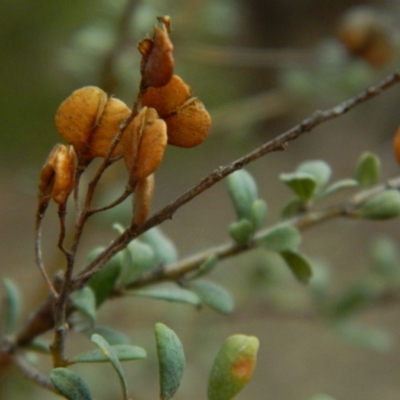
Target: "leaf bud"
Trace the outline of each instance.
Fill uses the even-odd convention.
[[[94,157],[105,157],[107,154],[112,141],[119,131],[121,123],[128,118],[131,112],[125,103],[115,98],[108,98],[106,93],[99,88],[90,86],[75,90],[59,107],[56,114],[55,121],[57,129],[61,136],[74,147],[76,153],[80,164],[85,165],[89,163]],[[111,156],[114,157],[122,155],[124,147],[121,143],[118,143]]]
[[[173,45],[168,35],[170,28],[170,21],[169,17],[158,17],[163,27],[154,26],[154,34],[152,39],[146,38],[139,42],[138,47],[139,50],[142,55],[141,70],[142,80],[141,84],[143,89],[150,87],[161,87],[167,84],[173,75],[174,61],[172,52],[173,50]]]
[[[129,172],[129,184],[134,188],[137,182],[151,174],[157,169],[162,160],[167,142],[167,129],[166,124],[163,120],[159,118],[156,110],[152,108],[144,107],[139,113],[128,125],[126,129],[124,160]]]

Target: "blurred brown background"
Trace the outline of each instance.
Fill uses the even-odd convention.
[[[120,0],[95,0],[59,2],[17,0],[0,3],[1,88],[0,203],[0,275],[14,280],[23,290],[25,315],[45,296],[45,287],[34,264],[33,249],[33,225],[36,201],[36,180],[42,164],[53,145],[60,141],[53,123],[54,114],[61,101],[75,89],[87,85],[111,84],[114,94],[130,104],[134,99],[139,77],[139,59],[135,43],[150,31],[157,15],[169,14],[172,18],[177,71],[206,105],[215,120],[209,141],[192,150],[169,148],[157,176],[157,186],[153,210],[158,210],[220,165],[224,165],[286,130],[317,109],[328,108],[383,78],[396,68],[396,59],[377,69],[362,60],[349,57],[334,36],[340,19],[349,8],[358,5],[373,6],[388,16],[388,24],[393,23],[393,40],[397,40],[396,23],[400,15],[400,4],[396,1],[322,1],[200,0],[136,1],[127,36],[112,65],[116,81],[105,81],[105,60],[118,35],[117,27],[128,2]],[[177,399],[205,399],[206,382],[213,358],[224,338],[233,333],[255,334],[261,341],[258,365],[253,380],[238,399],[309,400],[315,393],[324,392],[339,400],[394,400],[400,398],[400,328],[398,303],[372,309],[360,315],[360,322],[386,329],[393,344],[385,351],[378,352],[348,343],[333,332],[323,321],[304,316],[302,307],[307,305],[307,289],[289,278],[279,288],[279,295],[257,284],[257,264],[263,261],[261,254],[223,262],[211,277],[228,288],[234,295],[237,309],[231,316],[221,316],[208,309],[198,311],[189,307],[139,299],[114,300],[105,306],[99,317],[102,324],[118,324],[132,339],[132,343],[145,347],[149,353],[148,361],[124,364],[134,399],[157,398],[157,368],[152,330],[155,322],[160,321],[172,327],[180,337],[186,350],[188,367]],[[391,150],[391,138],[399,122],[400,88],[396,87],[345,116],[323,125],[290,145],[287,151],[272,154],[248,167],[258,181],[260,194],[270,205],[269,223],[276,221],[281,207],[292,195],[278,180],[279,172],[289,172],[305,159],[324,159],[332,165],[334,179],[352,176],[357,157],[367,149],[381,156],[384,179],[399,173]],[[337,291],[363,274],[370,261],[368,250],[375,237],[384,234],[399,240],[398,221],[379,223],[335,221],[305,232],[302,248],[310,258],[322,261],[331,268],[333,289]],[[228,240],[227,226],[235,218],[223,182],[179,210],[173,220],[164,224],[163,229],[176,243],[180,254],[184,256]],[[118,383],[109,366],[76,367],[89,382],[96,399],[118,398]],[[21,378],[15,370],[1,379],[0,399],[51,399],[56,398]],[[81,258],[94,246],[107,244],[115,234],[110,227],[116,220],[124,224],[126,207],[94,221],[82,246]],[[45,232],[45,260],[57,270],[63,266],[53,243],[58,230],[53,208],[48,214]],[[103,188],[104,198],[114,198],[123,188],[125,176],[121,168],[107,175]],[[89,342],[76,338],[77,346],[92,346]],[[274,297],[282,307],[275,307]]]

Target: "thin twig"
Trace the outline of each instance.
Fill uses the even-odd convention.
[[[229,175],[239,169],[269,153],[287,148],[288,143],[295,140],[304,134],[309,132],[319,125],[333,119],[340,117],[357,106],[375,97],[400,82],[400,71],[399,69],[378,84],[369,88],[355,96],[331,108],[324,111],[317,111],[297,125],[291,129],[271,140],[244,156],[225,166],[220,167],[216,169],[192,188],[155,214],[144,224],[140,227],[132,231],[128,228],[119,236],[94,260],[74,279],[74,287],[81,287],[87,279],[102,268],[102,266],[131,241],[142,233],[154,227],[171,218],[178,209]]]
[[[40,372],[30,364],[29,364],[25,358],[22,354],[16,354],[12,359],[24,376],[38,384],[40,386],[57,394],[59,394],[53,385],[48,377]]]
[[[116,206],[120,204],[128,197],[132,194],[132,190],[130,188],[126,188],[124,192],[115,200],[109,204],[105,206],[96,208],[89,209],[87,212],[88,216],[89,216],[96,213],[105,211],[115,207]]]
[[[57,298],[58,294],[53,285],[46,271],[43,261],[41,246],[41,226],[47,205],[44,208],[42,204],[39,204],[38,209],[36,214],[35,229],[35,260],[38,267],[50,291],[55,298]]]
[[[182,278],[187,274],[196,271],[210,256],[215,256],[220,260],[226,259],[238,254],[252,250],[258,246],[260,241],[269,233],[279,226],[294,226],[300,230],[304,230],[326,221],[336,218],[343,217],[354,218],[354,211],[369,198],[390,188],[400,190],[400,176],[385,183],[357,193],[348,199],[337,204],[325,207],[319,210],[311,210],[275,225],[267,228],[257,233],[252,241],[246,246],[240,246],[232,242],[226,243],[206,250],[175,263],[166,266],[162,269],[152,270],[125,288],[130,289],[137,288],[158,282],[169,280],[176,280]]]

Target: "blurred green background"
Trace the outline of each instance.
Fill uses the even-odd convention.
[[[331,107],[384,77],[396,68],[396,59],[377,70],[362,60],[350,57],[334,36],[342,14],[354,5],[372,5],[396,21],[400,15],[400,5],[395,1],[359,1],[283,0],[149,0],[145,1],[97,0],[59,2],[16,0],[1,2],[0,7],[0,105],[0,182],[2,189],[0,200],[0,276],[10,278],[22,286],[26,315],[47,293],[34,264],[33,233],[37,178],[42,165],[53,145],[61,141],[52,122],[58,106],[73,90],[86,85],[101,85],[129,104],[135,99],[139,80],[139,57],[135,43],[151,31],[157,15],[172,16],[176,69],[207,107],[213,118],[212,132],[207,142],[195,149],[169,148],[156,177],[157,183],[153,211],[158,210],[220,165],[226,164],[288,129],[315,110]],[[361,322],[387,329],[394,344],[377,351],[350,344],[335,334],[320,320],[311,318],[302,311],[308,306],[307,290],[284,274],[282,285],[270,291],[259,275],[263,255],[256,254],[225,262],[211,276],[234,294],[237,309],[231,316],[221,316],[208,309],[198,311],[187,306],[164,304],[149,300],[115,300],[106,304],[100,317],[102,323],[116,324],[131,337],[133,343],[145,347],[150,355],[148,361],[125,364],[133,399],[157,398],[157,369],[152,329],[156,321],[167,323],[180,337],[186,350],[188,367],[176,399],[205,399],[206,382],[213,358],[225,337],[236,332],[257,335],[261,343],[258,366],[252,381],[238,399],[310,399],[315,393],[325,392],[338,399],[395,400],[400,396],[399,361],[400,326],[398,303],[372,309],[358,316]],[[324,159],[332,165],[335,179],[352,176],[357,157],[367,149],[381,156],[384,179],[399,173],[391,149],[392,136],[399,123],[399,89],[395,88],[339,119],[324,125],[290,145],[287,151],[272,154],[248,167],[259,183],[259,193],[271,207],[269,222],[277,221],[279,210],[291,195],[279,181],[279,172],[289,172],[305,159]],[[398,221],[379,223],[335,221],[305,233],[302,248],[309,256],[330,266],[334,290],[338,291],[364,273],[370,261],[369,249],[375,238],[382,235],[391,235],[395,241],[399,241]],[[211,189],[178,211],[173,220],[163,224],[163,230],[175,241],[180,254],[184,256],[228,240],[227,226],[235,217],[223,183]],[[110,228],[113,222],[125,223],[127,207],[121,208],[94,220],[82,245],[81,258],[94,246],[107,244],[116,233]],[[109,366],[77,367],[90,384],[96,399],[118,399],[118,383]],[[55,399],[12,371],[0,379],[0,399]],[[44,235],[45,261],[56,270],[63,266],[54,245],[57,229],[55,208],[48,212]],[[102,189],[103,199],[113,199],[122,191],[126,177],[123,169],[115,168],[106,175]],[[77,337],[70,349],[71,353],[90,344]],[[119,37],[119,26],[129,8],[125,37]],[[109,64],[110,52],[121,38],[117,53]],[[399,38],[394,25],[393,40]]]

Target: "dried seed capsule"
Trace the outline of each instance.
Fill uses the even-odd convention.
[[[154,174],[152,174],[142,179],[137,182],[135,189],[133,213],[132,225],[142,225],[146,220],[149,213],[153,196],[155,183]]]
[[[163,119],[167,122],[168,143],[174,145],[187,148],[196,146],[204,141],[208,135],[211,124],[211,118],[204,106],[197,98],[192,98],[187,101],[173,114]]]
[[[192,90],[178,75],[173,75],[168,84],[162,87],[155,88],[150,86],[142,95],[141,102],[143,106],[151,107],[156,109],[160,117],[163,118],[174,112],[192,96]]]
[[[389,25],[386,17],[380,14],[375,10],[369,7],[364,6],[361,6],[350,9],[345,15],[338,29],[338,38],[344,45],[351,54],[361,57],[375,67],[380,67],[386,65],[393,58],[395,50],[392,35],[388,26]]]
[[[166,17],[159,19],[162,24],[162,28],[155,26],[154,29],[154,35],[152,39],[146,38],[144,39],[138,44],[138,48],[142,55],[141,71],[142,77],[141,88],[154,87],[160,87],[166,85],[173,75],[174,61],[172,53],[173,49],[173,45],[168,35],[169,27],[169,19]]]
[[[73,148],[61,144],[57,144],[50,153],[41,172],[39,180],[39,199],[43,204],[48,202],[51,197],[54,202],[60,205],[65,204],[74,186],[75,156]]]
[[[105,157],[112,140],[118,132],[121,122],[129,117],[130,113],[130,109],[120,100],[113,98],[108,98],[105,92],[96,87],[84,87],[73,92],[60,106],[56,114],[55,121],[57,129],[61,136],[74,147],[76,153],[79,160],[80,164],[87,164],[95,157]],[[117,156],[122,154],[123,150],[123,145],[118,145],[111,156]]]
[[[126,148],[124,154],[124,159],[129,172],[129,182],[132,187],[135,187],[136,183],[154,172],[161,163],[167,142],[167,132],[166,123],[158,117],[156,109],[144,107],[134,119],[130,123],[126,129]]]

